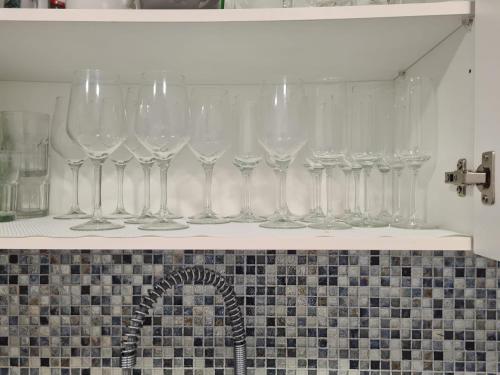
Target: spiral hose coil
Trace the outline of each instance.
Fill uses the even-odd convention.
[[[126,328],[122,344],[121,359],[121,367],[125,369],[132,368],[136,365],[137,348],[145,318],[150,314],[150,311],[158,300],[167,290],[179,285],[194,283],[194,284],[213,285],[222,296],[225,304],[226,313],[229,317],[234,344],[235,371],[235,375],[246,375],[246,337],[244,321],[241,311],[239,307],[233,287],[228,283],[222,275],[212,270],[201,267],[190,267],[171,272],[164,278],[153,285],[153,288],[148,290],[147,295],[144,295],[139,305],[135,310],[129,324]]]

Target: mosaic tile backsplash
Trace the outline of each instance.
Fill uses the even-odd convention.
[[[202,265],[222,273],[233,283],[244,313],[247,325],[249,374],[275,375],[326,374],[500,374],[500,263],[463,252],[332,251],[328,252],[265,251],[253,252],[184,251],[16,251],[0,252],[0,375],[93,375],[121,374],[119,362],[122,325],[130,316],[133,307],[153,282],[172,269],[183,266]],[[168,292],[143,329],[136,375],[205,374],[223,375],[232,374],[232,344],[221,297],[209,286],[184,286]]]

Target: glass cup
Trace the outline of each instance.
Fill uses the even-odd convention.
[[[48,159],[49,139],[49,115],[40,113],[17,111],[6,111],[1,113],[0,126],[0,151],[14,151],[19,152],[19,176],[17,196],[17,216],[26,218],[39,217],[48,215],[49,205],[49,163]]]
[[[15,220],[16,216],[17,194],[17,184],[19,176],[19,154],[11,151],[0,151],[0,222],[7,222]]]

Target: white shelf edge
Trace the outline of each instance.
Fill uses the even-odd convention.
[[[256,238],[188,237],[183,238],[147,237],[123,238],[95,237],[65,238],[32,237],[24,238],[0,238],[0,249],[101,249],[105,250],[120,249],[127,249],[200,250],[208,249],[213,250],[411,250],[434,251],[438,250],[447,251],[472,251],[472,238],[465,236],[456,236],[454,237],[430,238],[395,237],[391,238],[351,238],[341,237],[289,238],[281,237],[260,239]]]
[[[430,16],[443,16],[472,15],[474,11],[474,4],[470,1],[448,1],[449,2],[401,4],[331,7],[291,8],[287,9],[235,9],[213,10],[127,10],[105,9],[68,9],[64,10],[48,9],[0,9],[0,22],[8,21],[29,22],[121,22],[144,23],[199,23],[222,22],[249,22],[339,20],[390,18]]]

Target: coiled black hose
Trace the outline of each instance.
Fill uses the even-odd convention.
[[[121,367],[124,369],[131,369],[136,365],[137,347],[145,318],[150,314],[150,311],[158,300],[167,290],[179,285],[194,283],[195,284],[212,285],[223,297],[227,314],[229,318],[232,329],[232,334],[234,343],[235,375],[246,375],[246,335],[244,321],[241,311],[239,307],[233,287],[229,284],[221,274],[209,269],[201,267],[189,267],[172,272],[160,281],[155,283],[152,289],[148,289],[148,294],[143,296],[141,302],[134,312],[129,324],[126,328],[122,344],[121,359]]]

